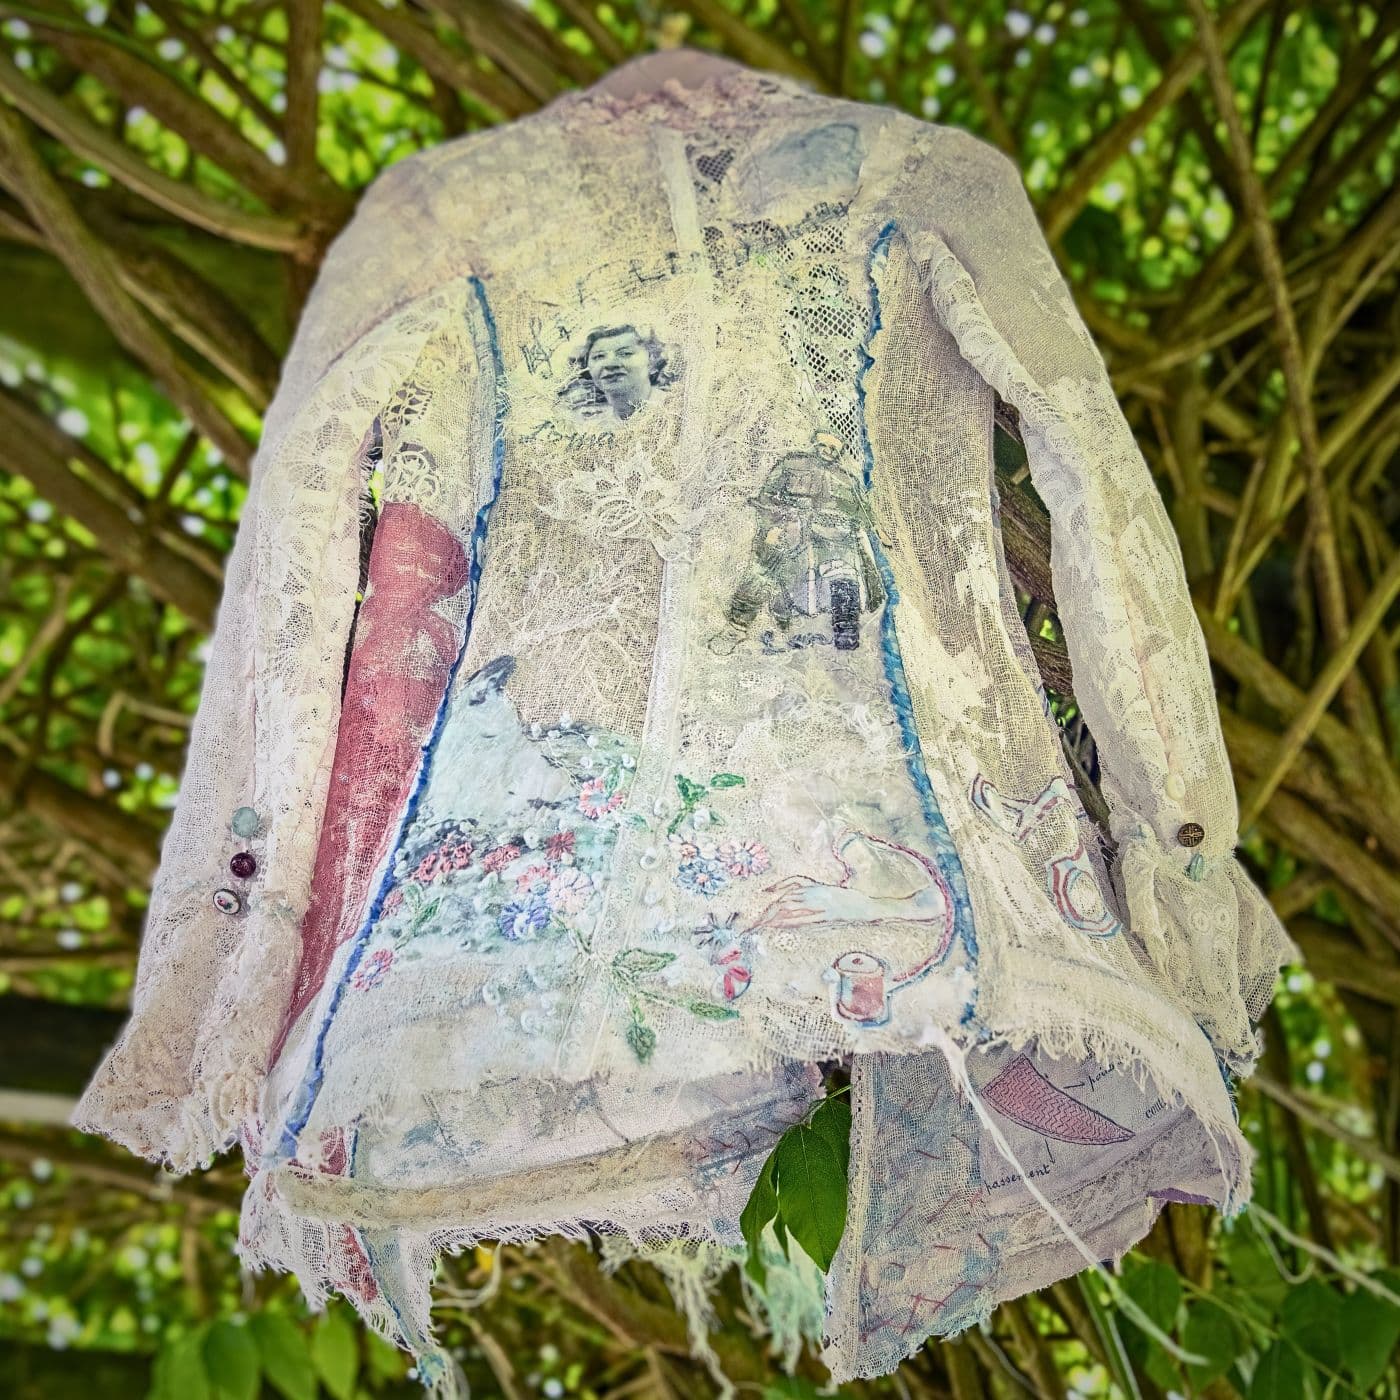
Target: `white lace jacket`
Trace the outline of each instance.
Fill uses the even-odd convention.
[[[152,900],[130,1023],[83,1098],[76,1122],[186,1171],[240,1138],[251,1169],[240,1248],[248,1261],[295,1270],[313,1298],[338,1288],[436,1378],[449,1366],[428,1333],[430,1267],[443,1246],[593,1228],[673,1269],[735,1254],[739,1214],[774,1139],[822,1093],[817,1061],[853,1054],[849,1224],[816,1309],[836,1377],[887,1372],[929,1335],[962,1329],[1000,1301],[1124,1252],[1170,1198],[1241,1208],[1251,1180],[1229,1078],[1249,1071],[1277,967],[1297,951],[1236,858],[1237,806],[1206,655],[1170,522],[1010,161],[971,136],[732,65],[705,83],[624,100],[595,89],[401,162],[376,181],[326,259],[269,414],[220,612],[183,785]],[[1114,845],[1086,814],[1025,634],[1002,553],[992,455],[994,397],[1018,411],[1034,484],[1053,518],[1053,578],[1079,705],[1097,744]]]

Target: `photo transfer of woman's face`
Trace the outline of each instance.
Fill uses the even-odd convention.
[[[559,399],[574,421],[626,420],[645,406],[657,392],[663,392],[677,377],[670,348],[651,330],[631,323],[593,328],[569,358],[570,376],[559,391]]]

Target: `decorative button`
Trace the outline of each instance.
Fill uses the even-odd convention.
[[[245,806],[237,809],[232,816],[231,824],[234,834],[246,838],[251,837],[257,833],[260,823],[259,816],[253,808]]]
[[[1168,775],[1165,785],[1166,791],[1169,797],[1176,801],[1180,801],[1185,796],[1185,782],[1180,774],[1174,772]]]
[[[1204,829],[1199,823],[1193,822],[1184,823],[1179,829],[1176,837],[1181,845],[1189,848],[1197,846],[1203,841],[1205,833]]]
[[[233,875],[241,879],[250,878],[256,872],[257,864],[255,857],[250,852],[240,852],[233,855],[230,860],[229,867]]]
[[[242,906],[242,901],[237,893],[228,889],[217,889],[212,896],[212,903],[219,912],[228,915],[235,915],[241,912]]]

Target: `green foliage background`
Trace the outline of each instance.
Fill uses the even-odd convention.
[[[642,50],[685,42],[984,135],[1015,156],[1172,512],[1214,662],[1244,813],[1242,850],[1306,953],[1268,1016],[1265,1064],[1240,1090],[1241,1117],[1258,1152],[1255,1209],[1228,1231],[1209,1211],[1172,1205],[1124,1270],[1123,1285],[1145,1314],[1206,1364],[1181,1362],[1131,1323],[1092,1278],[1004,1306],[985,1327],[848,1392],[927,1396],[1395,1395],[1400,1247],[1400,558],[1397,118],[1400,113],[1400,4],[1345,0],[988,0],[683,0],[674,4],[488,0],[0,0],[0,969],[0,1389],[19,1396],[302,1397],[415,1394],[399,1355],[362,1335],[343,1306],[311,1319],[284,1278],[241,1278],[230,1251],[242,1178],[233,1164],[178,1182],[62,1127],[64,1109],[119,1023],[135,963],[145,891],[175,794],[212,618],[260,418],[320,256],[370,178],[406,153],[526,112]],[[558,1243],[451,1260],[441,1320],[480,1395],[691,1396],[714,1391],[656,1274],[634,1265],[605,1277],[587,1250]],[[1006,539],[1029,630],[1073,749],[1092,778],[1092,741],[1078,725],[1048,578],[1046,526],[1008,436],[1003,464]],[[728,1282],[716,1349],[745,1394],[811,1395],[824,1374],[808,1355],[789,1378],[748,1328],[738,1272]]]

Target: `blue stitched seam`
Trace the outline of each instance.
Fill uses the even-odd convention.
[[[975,928],[962,865],[927,775],[894,625],[894,610],[900,596],[894,582],[893,573],[877,535],[871,531],[870,541],[887,595],[881,619],[882,660],[905,745],[907,767],[921,802],[924,817],[934,842],[937,859],[953,897],[956,934],[962,942],[974,969],[978,962],[978,949]],[[875,361],[868,348],[883,323],[879,289],[873,272],[877,261],[887,255],[890,240],[898,225],[891,219],[881,229],[868,252],[866,269],[872,319],[861,349],[863,362],[856,376],[866,491],[873,488],[873,454],[866,422],[865,376]],[[976,1023],[977,982],[974,978],[972,994],[962,1011],[961,1024],[967,1026]],[[980,1039],[991,1033],[977,1022]]]
[[[468,277],[488,332],[495,396],[491,495],[476,512],[470,547],[469,574],[469,600],[461,647],[450,671],[429,738],[422,746],[418,772],[393,844],[396,850],[413,818],[426,781],[433,754],[444,726],[449,698],[470,639],[481,571],[481,550],[486,537],[490,512],[499,492],[504,458],[503,420],[508,402],[503,391],[503,368],[494,318],[480,277]],[[371,907],[360,929],[317,1035],[311,1071],[299,1090],[297,1103],[283,1130],[273,1162],[290,1159],[295,1154],[296,1140],[309,1119],[324,1078],[323,1056],[326,1039],[346,988],[358,966],[393,881],[393,858],[387,864]]]

